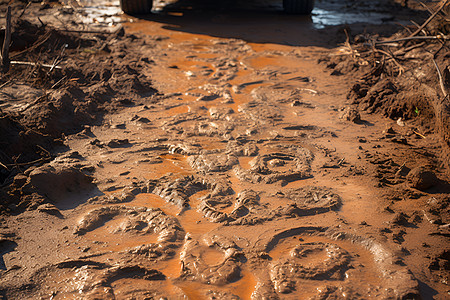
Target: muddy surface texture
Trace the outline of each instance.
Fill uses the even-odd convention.
[[[426,1],[426,8],[414,1],[317,1],[312,16],[284,15],[280,1],[187,1],[156,1],[152,15],[128,16],[120,13],[118,1],[66,1],[1,1],[0,12],[3,25],[7,4],[12,6],[12,33],[9,71],[3,70],[0,81],[0,299],[449,299],[449,97],[449,1]],[[434,14],[427,26],[416,29]]]

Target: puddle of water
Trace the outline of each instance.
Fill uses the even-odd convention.
[[[167,202],[159,196],[154,194],[145,193],[141,193],[136,196],[134,200],[128,203],[127,202],[127,206],[135,206],[142,207],[157,208],[161,209],[165,214],[173,216],[176,216],[180,209],[177,206]]]
[[[213,290],[218,291],[231,293],[237,296],[243,300],[250,300],[257,283],[256,279],[252,273],[244,269],[241,272],[241,278],[237,281],[233,283],[227,284],[226,287],[214,286]],[[192,300],[202,299],[206,299],[204,292],[212,289],[210,285],[203,284],[196,282],[177,282],[175,285],[181,288],[188,298]]]
[[[138,246],[157,242],[157,235],[153,234],[142,234],[124,233],[114,232],[121,227],[123,223],[127,222],[127,217],[117,217],[107,222],[102,226],[86,233],[83,237],[93,242],[91,248],[95,248],[97,250],[118,252],[126,249],[133,248]]]
[[[239,157],[239,163],[242,168],[247,170],[251,169],[251,167],[250,162],[256,157],[248,156],[242,156],[244,157]]]
[[[202,259],[207,265],[212,266],[216,265],[222,262],[224,258],[224,254],[220,251],[217,250],[213,248],[209,248],[209,247],[203,251],[201,257]]]
[[[176,285],[177,286],[183,291],[189,300],[204,299],[205,299],[205,296],[202,291],[206,290],[205,289],[204,285],[200,283],[194,282],[177,282]]]
[[[316,7],[313,11],[311,16],[314,28],[318,29],[322,29],[328,26],[335,26],[345,24],[365,23],[366,24],[380,24],[384,23],[384,20],[392,18],[393,16],[389,14],[385,13],[370,12],[359,10],[359,11],[355,8],[351,10],[347,9],[335,10],[328,10]]]
[[[252,294],[254,291],[257,284],[257,281],[254,275],[250,271],[243,269],[241,273],[242,278],[235,283],[231,284],[230,283],[231,289],[231,291],[236,295],[240,297],[240,299],[247,300],[253,299],[251,298]]]
[[[174,176],[179,177],[192,174],[192,171],[187,162],[187,156],[179,154],[164,154],[159,157],[163,159],[163,162],[158,164],[153,164],[149,166],[146,166],[142,169],[145,171],[143,175],[145,179],[158,179],[167,174],[170,173],[174,174]]]
[[[294,236],[283,239],[280,243],[277,244],[275,248],[270,251],[269,254],[272,258],[275,261],[289,253],[294,248],[298,245],[305,243],[305,237]],[[328,257],[324,251],[315,251],[314,253],[310,253],[304,258],[302,258],[302,264],[311,265],[316,264],[323,261]]]
[[[179,106],[173,107],[167,110],[167,113],[172,116],[179,115],[177,114],[182,114],[190,112],[190,106],[186,105],[181,105]]]
[[[167,202],[160,197],[156,195],[152,194],[145,194],[143,193],[136,196],[136,199],[129,203],[128,205],[133,206],[141,206],[154,208],[158,208],[168,215],[177,217],[182,227],[185,231],[193,236],[200,236],[220,226],[219,224],[209,222],[201,213],[197,212],[195,207],[198,203],[193,203],[191,206],[193,205],[192,209],[186,210],[179,216],[180,208],[174,205]],[[199,198],[205,194],[205,191],[201,191],[193,196],[191,196],[191,200],[194,199]],[[195,199],[194,202],[198,202]]]
[[[172,259],[166,262],[166,266],[160,270],[165,275],[170,279],[174,279],[179,277],[180,275],[181,269],[181,265],[179,251],[176,256]]]
[[[213,266],[217,265],[223,261],[225,257],[223,251],[218,250],[214,247],[209,247],[205,245],[206,246],[200,246],[196,248],[192,251],[189,253],[197,257],[200,257],[202,261],[208,265],[209,266]]]
[[[198,212],[194,209],[191,209],[186,211],[180,216],[178,218],[184,230],[188,233],[194,238],[198,238],[207,233],[215,229],[220,226],[220,224],[209,222],[209,220],[205,218],[202,214]]]

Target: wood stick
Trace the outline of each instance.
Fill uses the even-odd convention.
[[[28,165],[37,163],[53,159],[50,157],[43,157],[41,158],[33,161],[22,163],[7,164],[6,166],[13,167],[27,166]]]
[[[426,137],[418,132],[414,130],[413,132],[417,135],[423,138],[424,139],[426,139]]]
[[[418,1],[420,5],[424,8],[431,14],[435,13],[433,12],[435,11],[433,11],[426,5],[421,1]]]
[[[32,3],[32,2],[33,1],[29,0],[27,4],[21,13],[18,18],[20,19],[24,14],[27,9]]]
[[[432,58],[432,60],[434,64],[438,74],[440,86],[442,92],[445,98],[446,96],[447,98],[447,92],[444,83],[442,75],[440,70],[434,58]]]
[[[55,66],[48,64],[42,64],[30,62],[20,61],[11,61],[10,64],[21,65],[38,66],[44,67],[47,68],[51,68],[53,67],[55,69],[63,69],[59,66]]]
[[[0,166],[1,166],[7,170],[9,171],[9,168],[7,166],[0,162]]]
[[[375,42],[375,45],[389,44],[390,43],[406,41],[413,40],[445,40],[450,39],[450,35],[438,35],[434,36],[417,36],[402,38],[391,40],[390,40]]]
[[[444,7],[448,4],[449,0],[444,0],[446,1],[442,1],[441,5],[419,28],[408,37],[411,37],[415,36],[418,34],[433,20]]]
[[[5,35],[2,52],[2,64],[3,72],[8,72],[10,63],[9,56],[9,49],[11,41],[11,6],[8,6],[6,16],[6,24]]]

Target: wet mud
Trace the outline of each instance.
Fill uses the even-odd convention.
[[[57,72],[42,74],[38,65],[30,77],[28,67],[19,67],[2,77],[0,129],[7,131],[7,142],[18,146],[0,148],[2,189],[0,240],[0,299],[339,299],[445,299],[448,294],[448,176],[439,157],[439,143],[432,139],[424,141],[408,133],[417,129],[349,105],[347,97],[355,83],[352,76],[332,74],[329,56],[334,50],[339,25],[330,12],[340,7],[330,1],[320,1],[311,18],[281,15],[281,3],[246,4],[231,11],[194,4],[188,10],[183,2],[166,6],[159,1],[152,16],[135,17],[117,14],[117,2],[104,1],[96,7],[102,14],[95,14],[90,2],[83,7],[53,3],[44,8],[31,7],[29,13],[52,26],[49,13],[64,13],[79,31],[95,19],[95,30],[102,29],[108,33],[71,32],[47,30],[43,25],[17,25],[17,34],[25,35],[26,29],[35,28],[26,45],[11,51],[19,59],[39,58],[53,61],[59,54],[63,42],[69,43]],[[366,3],[352,17],[371,12],[381,19],[391,5],[375,11]],[[263,33],[254,29],[270,16],[271,31]],[[291,35],[293,22],[306,34],[301,40]],[[242,26],[239,32],[231,32],[230,21],[237,18]],[[25,96],[12,91],[26,85]],[[376,21],[366,28],[380,31]],[[348,29],[361,30],[360,21]],[[248,19],[238,17],[244,12],[250,14]],[[327,43],[317,36],[328,37]]]

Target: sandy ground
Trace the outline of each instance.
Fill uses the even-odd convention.
[[[447,299],[449,295],[449,185],[440,127],[429,126],[434,117],[416,103],[391,116],[367,104],[369,99],[353,95],[366,64],[354,69],[343,44],[347,35],[369,34],[389,37],[412,19],[419,22],[427,15],[386,1],[318,1],[311,17],[284,15],[278,1],[245,2],[236,7],[217,7],[203,1],[171,5],[155,4],[156,14],[138,17],[120,15],[117,1],[63,1],[29,5],[16,3],[13,7],[14,20],[10,71],[2,75],[0,97],[1,164],[0,299],[419,299]]]

